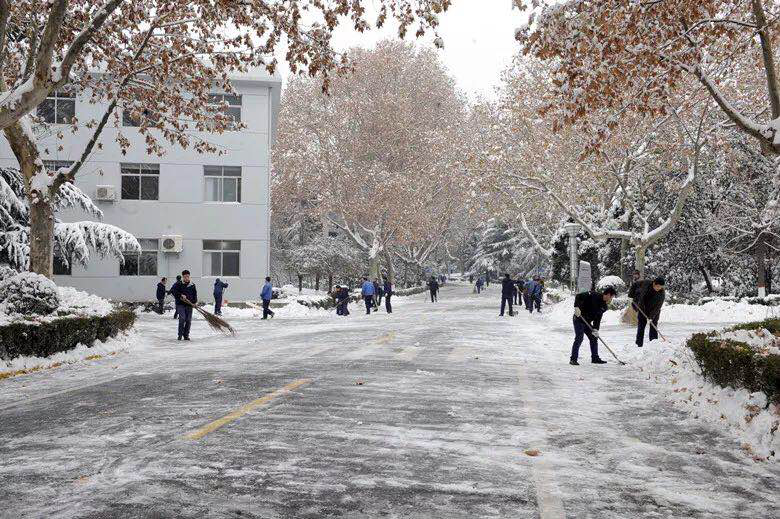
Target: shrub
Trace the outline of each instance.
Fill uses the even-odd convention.
[[[46,357],[56,353],[71,350],[80,344],[91,347],[97,339],[104,343],[109,337],[114,337],[121,331],[125,331],[133,326],[136,316],[134,312],[126,310],[117,310],[104,317],[95,316],[63,317],[39,324],[17,323],[0,327],[0,359],[8,360],[21,356],[31,356]]]
[[[767,355],[759,354],[744,342],[717,338],[718,332],[694,334],[686,344],[692,351],[704,377],[710,381],[723,387],[743,388],[751,392],[761,391],[766,394],[768,400],[780,405],[780,355],[773,354]],[[736,326],[729,330],[752,330],[764,327],[775,334],[780,333],[780,318],[765,321],[749,323]]]
[[[23,272],[7,278],[0,282],[0,302],[2,302],[2,311],[7,314],[38,315],[47,315],[55,311],[59,305],[59,297],[56,285],[49,279],[42,275],[29,272]]]

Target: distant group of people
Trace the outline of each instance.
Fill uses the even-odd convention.
[[[364,277],[361,286],[360,298],[364,301],[367,316],[373,312],[377,312],[382,304],[384,298],[385,309],[388,314],[392,313],[392,306],[393,286],[388,278],[383,278],[382,283],[376,278],[372,281],[368,277]],[[337,315],[344,316],[350,315],[348,306],[351,299],[351,295],[348,287],[343,285],[335,285],[332,295],[336,302],[336,311]]]
[[[518,305],[522,301],[526,310],[533,314],[534,308],[537,312],[541,312],[541,307],[544,290],[544,279],[538,276],[529,279],[525,279],[521,277],[513,280],[507,272],[502,280],[500,316],[504,316],[508,305],[509,316],[514,315],[513,305]],[[483,278],[479,277],[475,286],[477,293],[481,293]]]
[[[606,287],[606,289],[580,293],[576,295],[574,305],[574,314],[573,321],[575,336],[570,359],[570,365],[579,365],[578,360],[579,349],[586,335],[589,339],[591,354],[591,362],[595,364],[606,364],[604,360],[600,358],[598,351],[599,331],[602,316],[608,310],[608,305],[616,295],[615,287]],[[632,309],[637,312],[637,330],[635,344],[639,347],[643,347],[646,327],[650,323],[649,338],[651,342],[659,337],[658,325],[661,309],[665,300],[665,279],[659,276],[651,280],[641,279],[640,271],[634,271],[633,280],[628,292]]]

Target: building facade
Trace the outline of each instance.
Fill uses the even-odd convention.
[[[258,299],[261,282],[269,272],[270,254],[270,157],[279,109],[281,79],[259,72],[232,80],[235,96],[215,91],[214,100],[228,102],[230,116],[246,125],[242,130],[200,135],[221,150],[223,154],[204,154],[172,145],[162,157],[147,154],[144,139],[127,116],[120,117],[121,133],[131,141],[124,156],[116,140],[118,128],[106,126],[101,138],[102,149],[97,149],[76,176],[76,185],[93,198],[105,215],[102,221],[119,227],[139,238],[143,252],[127,254],[123,265],[114,257],[93,256],[87,267],[55,261],[55,282],[119,301],[153,301],[158,278],[168,277],[169,285],[184,268],[190,270],[197,285],[200,300],[211,301],[214,281],[218,277],[229,284],[224,298],[236,301]],[[38,115],[51,122],[50,136],[42,136],[41,143],[47,166],[53,168],[68,164],[79,157],[91,135],[90,130],[81,125],[75,134],[62,125],[63,139],[56,137],[57,125],[75,116],[81,124],[101,117],[107,106],[89,103],[78,96],[54,94],[38,108]],[[0,166],[17,166],[16,161],[4,137],[0,137]],[[91,218],[79,211],[69,210],[57,215],[64,222],[81,221]]]

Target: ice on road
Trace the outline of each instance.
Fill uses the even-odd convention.
[[[729,517],[764,518],[780,516],[778,463],[755,463],[739,449],[738,438],[679,411],[664,399],[662,389],[635,366],[619,366],[602,350],[606,366],[591,366],[585,344],[579,368],[567,365],[572,336],[571,327],[538,315],[499,318],[496,287],[476,296],[469,287],[447,285],[434,305],[425,294],[396,300],[392,316],[381,312],[367,317],[355,304],[348,319],[325,316],[260,321],[248,312],[225,313],[238,332],[235,339],[214,335],[202,320],[194,322],[191,343],[177,342],[172,318],[143,314],[137,327],[135,348],[112,357],[4,380],[0,384],[0,516],[9,518],[226,517],[287,518],[355,517],[452,518],[498,517],[527,518]],[[623,349],[630,341],[632,330],[615,325],[602,328],[602,337]],[[711,326],[704,323],[666,325],[664,332],[671,340]]]

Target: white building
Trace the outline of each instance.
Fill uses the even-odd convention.
[[[75,184],[94,199],[104,213],[103,221],[121,227],[138,238],[145,252],[127,255],[124,267],[115,257],[93,257],[86,269],[74,264],[68,269],[55,260],[55,282],[60,285],[71,286],[115,300],[128,301],[153,301],[158,278],[168,276],[169,286],[182,269],[189,269],[198,287],[199,300],[211,301],[214,280],[218,277],[230,285],[225,294],[225,299],[238,301],[259,298],[260,283],[269,272],[270,252],[270,156],[279,108],[281,79],[258,72],[251,76],[236,77],[232,82],[237,96],[224,96],[231,106],[230,112],[246,126],[243,130],[207,135],[208,140],[227,153],[220,155],[201,154],[191,149],[171,147],[164,156],[148,155],[141,135],[132,128],[132,122],[124,118],[122,132],[132,143],[124,156],[115,140],[118,129],[107,125],[101,139],[103,149],[97,149],[77,175]],[[52,96],[38,111],[47,111],[54,124],[75,115],[81,123],[100,118],[107,106],[90,104],[80,98]],[[90,130],[81,126],[75,135],[63,125],[63,140],[53,136],[43,138],[41,148],[48,148],[45,158],[51,161],[71,161],[78,158],[90,136]],[[0,166],[18,165],[5,138],[0,136]],[[90,218],[77,210],[58,215],[64,221],[79,221]]]

